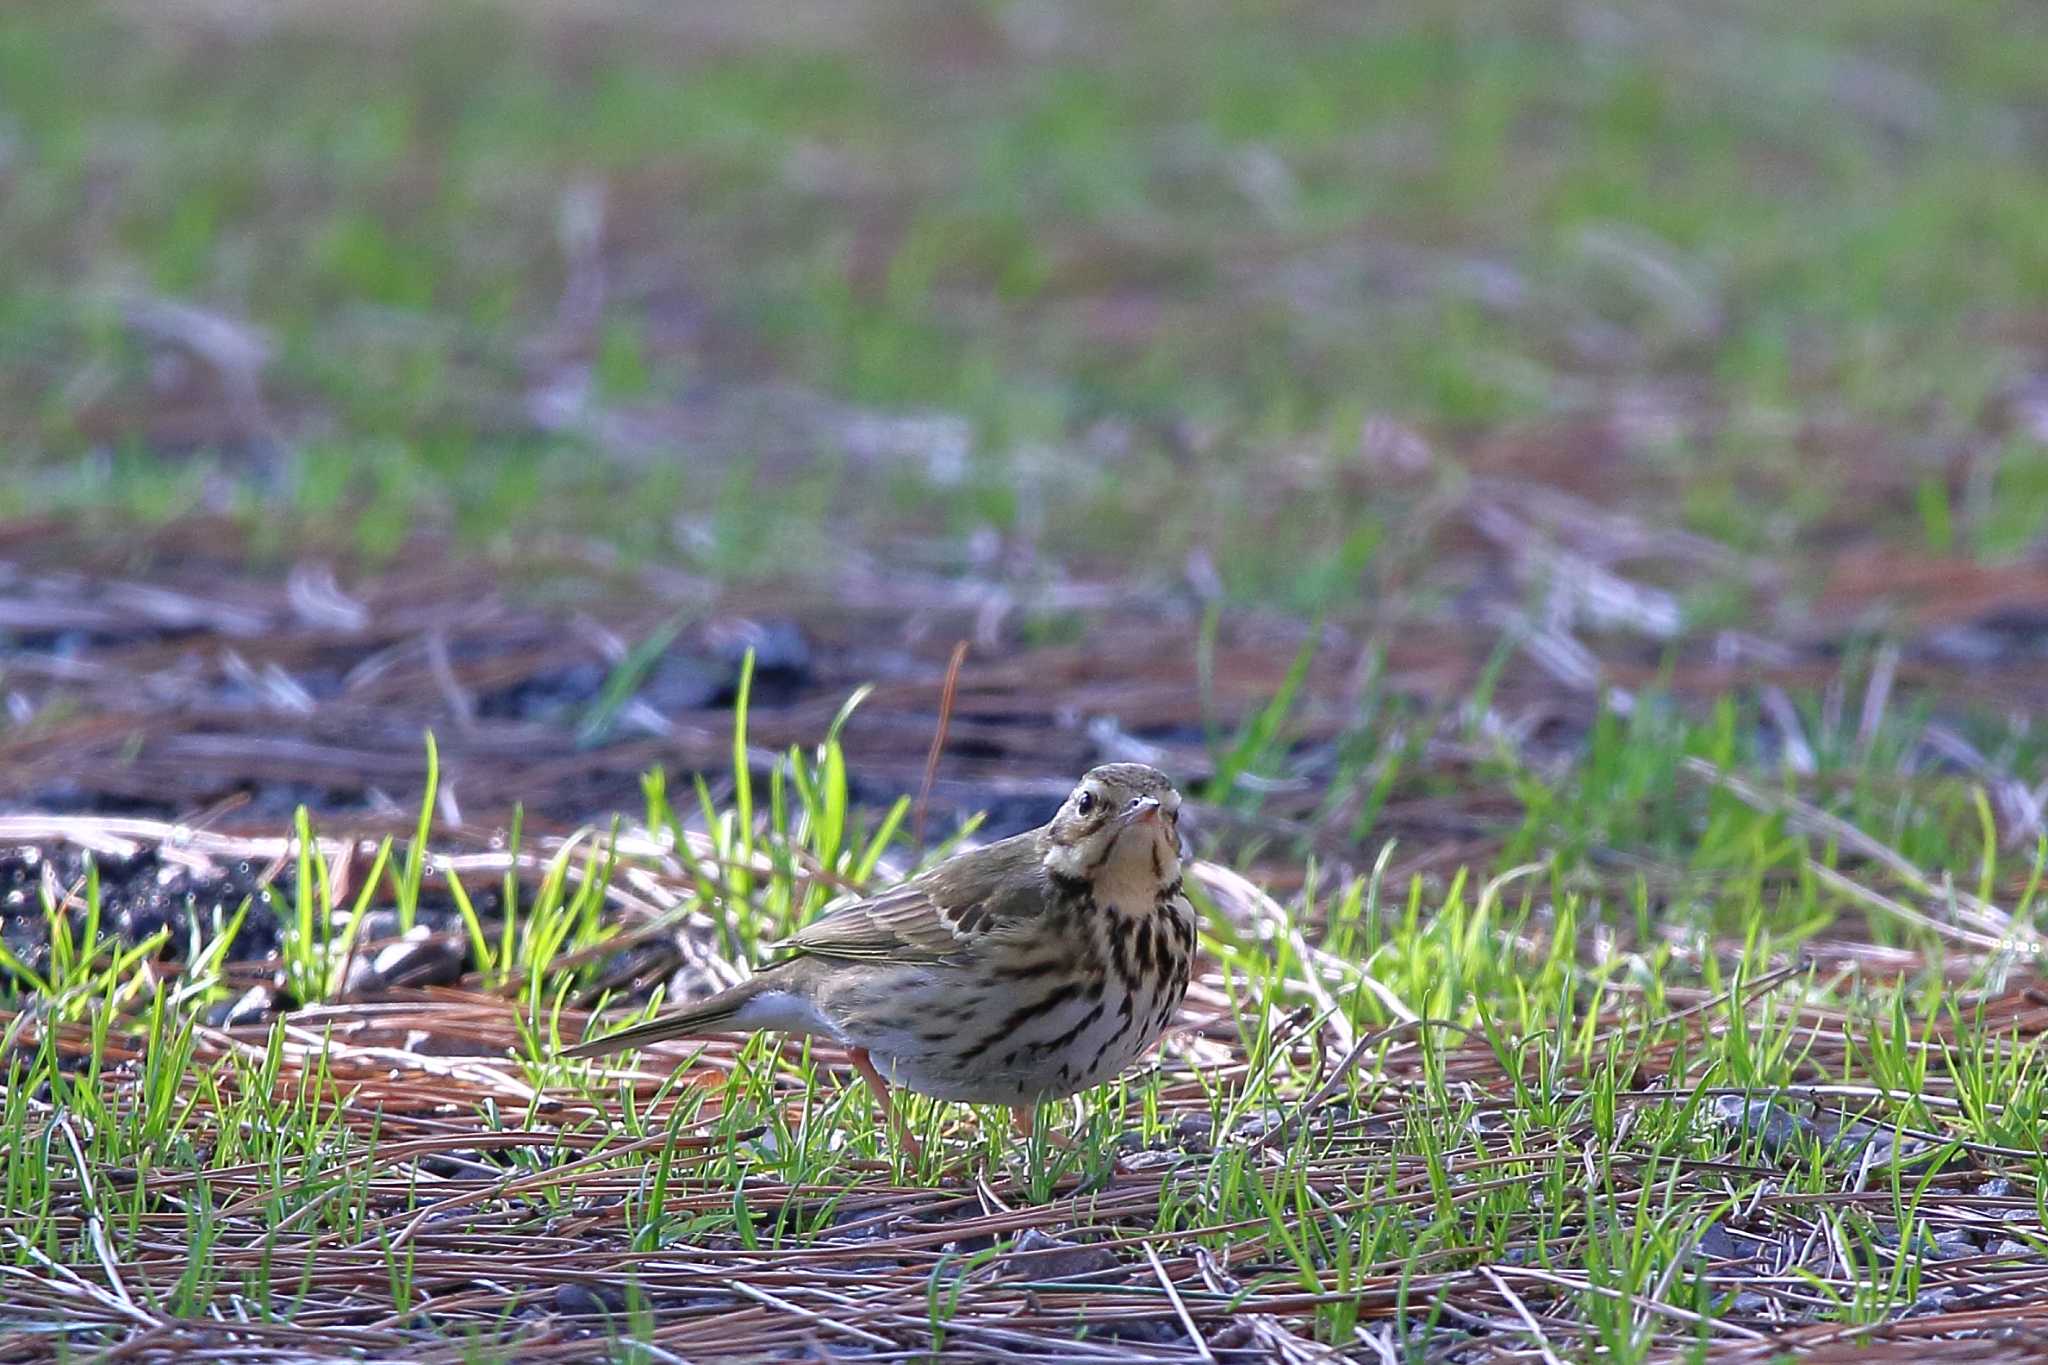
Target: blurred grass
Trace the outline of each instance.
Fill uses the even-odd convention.
[[[1075,6],[1020,0],[1010,4],[849,6],[746,18],[711,7],[456,5],[354,18],[338,7],[14,5],[0,41],[0,440],[27,477],[0,480],[0,516],[59,509],[158,519],[204,502],[374,554],[423,524],[484,536],[568,528],[738,578],[826,564],[840,546],[912,541],[953,558],[985,526],[1050,557],[1167,569],[1209,546],[1227,592],[1312,609],[1359,580],[1380,529],[1431,486],[1485,469],[1543,479],[1558,452],[1514,437],[1590,415],[1624,432],[1608,499],[1756,552],[1797,559],[1833,524],[1944,552],[2013,555],[2048,522],[2048,447],[1988,417],[2000,388],[2048,364],[2048,13],[2033,4],[1525,4]],[[256,440],[204,365],[123,325],[120,299],[171,298],[260,328],[272,347],[261,390],[283,439]],[[835,420],[771,438],[759,423],[703,421],[756,391],[962,418],[965,451],[910,434],[878,456]],[[602,294],[585,314],[565,305],[564,222],[600,186]],[[1430,438],[1431,464],[1408,486],[1361,458],[1361,429],[1388,416]],[[568,422],[534,421],[531,398],[565,375],[587,395]],[[1295,547],[1287,573],[1268,564],[1275,528]]]

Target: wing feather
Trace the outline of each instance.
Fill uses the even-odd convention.
[[[828,958],[930,964],[951,958],[977,940],[1043,910],[1045,898],[1035,835],[1021,835],[955,857],[929,872],[869,897],[847,896],[828,905],[818,919],[769,948]]]

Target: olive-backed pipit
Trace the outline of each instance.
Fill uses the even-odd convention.
[[[878,896],[842,898],[797,934],[772,946],[792,954],[762,968],[749,980],[700,1002],[567,1049],[570,1056],[595,1056],[654,1041],[720,1032],[771,1029],[823,1038],[843,1046],[913,1156],[918,1147],[890,1103],[891,1084],[943,1100],[1011,1106],[1020,1132],[1028,1133],[1034,1106],[1114,1078],[1156,1039],[1184,997],[1196,940],[1196,915],[1182,893],[1178,793],[1164,774],[1141,764],[1117,763],[1091,769],[1046,826],[964,853]]]

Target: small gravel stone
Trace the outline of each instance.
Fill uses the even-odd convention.
[[[1095,1244],[1068,1240],[1053,1236],[1037,1228],[1029,1228],[1018,1238],[1012,1250],[1004,1259],[1006,1273],[1030,1280],[1058,1280],[1116,1270],[1122,1265],[1113,1251]]]
[[[559,1285],[553,1297],[553,1311],[568,1316],[604,1316],[622,1312],[625,1306],[624,1299],[616,1290],[602,1286],[590,1286],[574,1281]]]

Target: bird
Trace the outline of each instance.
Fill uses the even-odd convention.
[[[1116,762],[1091,768],[1042,827],[964,851],[879,894],[842,896],[796,933],[767,947],[786,954],[725,991],[563,1050],[567,1057],[595,1057],[662,1040],[763,1029],[827,1040],[842,1047],[907,1155],[921,1163],[922,1152],[891,1096],[895,1086],[944,1101],[1008,1106],[1019,1136],[1030,1138],[1037,1104],[1087,1090],[1122,1073],[1158,1038],[1184,999],[1196,947],[1199,920],[1182,887],[1181,795],[1164,773],[1142,763]]]

